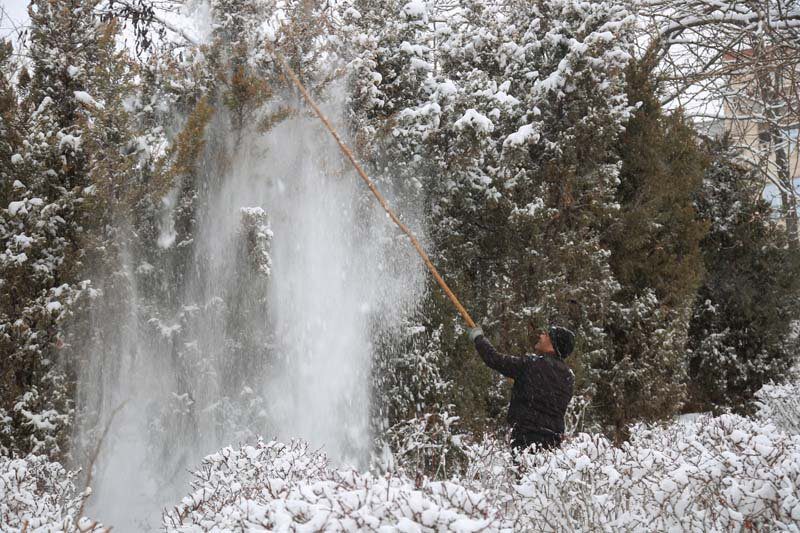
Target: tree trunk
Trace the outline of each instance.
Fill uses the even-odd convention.
[[[798,244],[798,225],[797,196],[790,171],[786,149],[780,144],[782,139],[779,131],[773,127],[772,136],[773,146],[776,146],[775,152],[776,164],[778,171],[778,179],[781,186],[781,213],[786,225],[787,231],[791,237],[791,241],[796,247]]]

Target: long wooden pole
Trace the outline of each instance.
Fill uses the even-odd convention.
[[[283,56],[273,48],[271,51],[278,60],[283,70],[300,92],[305,100],[337,142],[341,150],[353,165],[359,175],[395,224],[405,233],[435,279],[461,315],[468,327],[473,328],[477,326],[467,311],[441,276],[416,238],[406,225],[400,220],[388,204],[383,196],[362,168],[347,145],[343,142],[336,130],[314,101],[303,84]]]

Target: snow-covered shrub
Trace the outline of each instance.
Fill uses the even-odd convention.
[[[780,432],[775,427],[733,415],[724,415],[717,418],[701,417],[692,423],[680,423],[664,428],[634,427],[631,441],[618,448],[601,436],[581,434],[567,442],[561,452],[525,458],[527,470],[518,488],[524,526],[547,530],[672,531],[729,531],[747,529],[800,531],[796,524],[800,517],[800,438]]]
[[[68,472],[60,463],[51,462],[44,456],[30,455],[23,459],[14,459],[0,455],[0,531],[56,532],[82,532],[99,531],[103,528],[96,523],[84,518],[77,525],[75,520],[81,506],[82,495],[76,491],[74,483],[75,472]]]
[[[792,435],[800,435],[800,381],[781,385],[769,384],[763,387],[756,394],[757,418],[773,423],[782,430]]]
[[[440,413],[426,413],[392,426],[386,433],[386,441],[392,452],[391,461],[384,461],[382,468],[388,471],[400,470],[411,475],[422,475],[438,478],[446,477],[454,472],[458,464],[454,464],[457,459],[454,455],[459,454],[459,445],[463,437],[456,430],[457,417],[444,411]]]
[[[456,482],[416,482],[403,475],[374,475],[345,468],[333,469],[324,455],[308,450],[307,445],[299,442],[287,444],[260,441],[254,446],[245,446],[238,450],[227,448],[206,458],[195,475],[194,491],[177,506],[164,515],[166,531],[247,530],[251,528],[264,528],[274,531],[306,530],[311,531],[374,531],[384,526],[394,526],[400,531],[420,531],[423,526],[429,530],[457,531],[496,530],[503,520],[498,514],[498,507],[484,495]]]
[[[593,388],[575,392],[568,406],[565,416],[565,435],[571,435],[582,432],[601,432],[601,427],[596,419],[596,415],[593,411],[592,399],[594,392]]]
[[[166,531],[246,530],[253,527],[279,531],[299,529],[314,531],[376,531],[387,525],[391,531],[735,531],[746,529],[800,531],[800,437],[787,435],[771,425],[733,415],[706,417],[665,427],[634,427],[632,440],[617,448],[600,435],[580,434],[568,440],[559,451],[514,457],[504,442],[489,438],[473,443],[455,441],[466,458],[466,466],[448,480],[434,481],[404,469],[384,474],[363,473],[347,468],[333,468],[322,454],[310,451],[305,443],[262,442],[236,450],[228,448],[206,458],[196,473],[192,493],[164,516]]]

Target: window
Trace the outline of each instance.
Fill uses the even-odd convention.
[[[787,154],[790,158],[795,157],[796,159],[799,153],[800,155],[800,145],[797,143],[800,143],[800,124],[789,127],[786,130],[787,150]],[[797,170],[795,174],[797,175]]]
[[[793,179],[793,183],[795,183],[795,190],[798,191],[798,181],[800,181],[800,124],[797,124],[786,129],[787,153],[789,172]]]

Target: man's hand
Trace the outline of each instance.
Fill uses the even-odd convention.
[[[471,341],[474,342],[477,337],[484,335],[483,331],[482,331],[481,327],[478,326],[474,328],[470,328],[468,331],[468,334]]]

